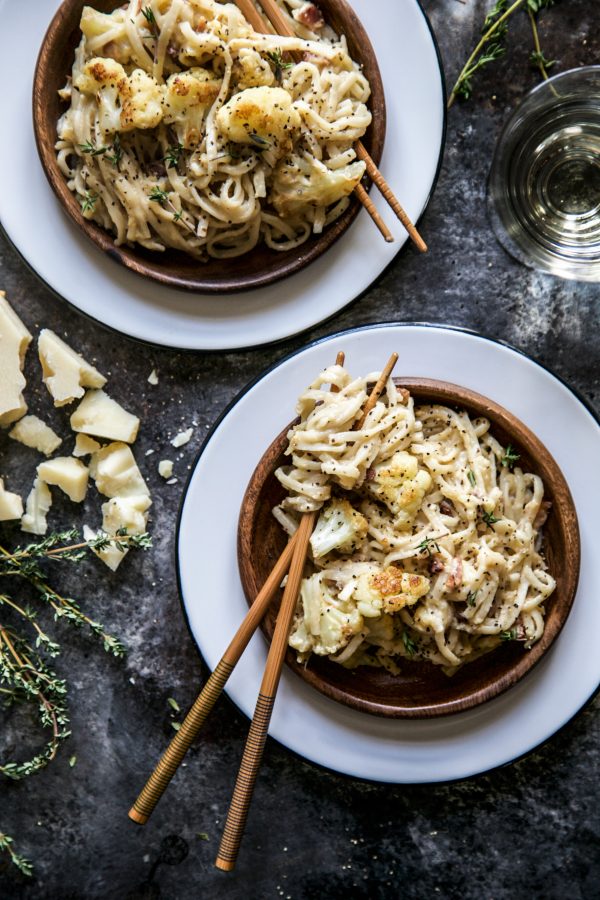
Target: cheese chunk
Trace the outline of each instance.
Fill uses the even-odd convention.
[[[101,388],[106,382],[106,378],[99,373],[93,366],[86,361],[51,330],[43,329],[40,333],[38,341],[38,351],[43,373],[43,379],[54,401],[54,405],[58,407],[68,404],[84,395],[84,388]]]
[[[146,496],[150,507],[150,495],[149,490],[138,467],[130,447],[122,442],[116,442],[108,445],[93,455],[90,462],[90,472],[95,481],[99,492],[110,498],[117,497],[129,497]]]
[[[22,394],[26,381],[22,372],[26,351],[32,339],[32,336],[5,299],[5,292],[0,290],[0,426],[7,426],[23,416],[28,409]]]
[[[26,415],[15,424],[9,433],[10,437],[28,447],[35,449],[46,456],[50,456],[62,443],[62,439],[51,428],[35,415]]]
[[[166,459],[159,461],[158,468],[159,475],[165,479],[171,478],[173,471],[173,462]]]
[[[139,418],[128,412],[102,390],[93,390],[88,392],[75,411],[71,416],[70,423],[73,430],[79,432],[116,441],[124,441],[131,444],[136,439],[140,423]]]
[[[38,535],[45,535],[47,531],[47,525],[46,516],[52,504],[52,496],[47,484],[38,477],[35,479],[33,487],[27,498],[26,505],[26,511],[21,520],[21,530]]]
[[[88,529],[89,535],[85,533],[87,526],[84,527],[84,537],[88,540],[104,533],[110,537],[116,536],[120,530],[124,530],[129,534],[142,534],[146,531],[147,517],[146,511],[151,502],[145,495],[122,498],[118,497],[112,498],[102,505],[103,519],[102,530],[97,534]],[[92,551],[113,571],[116,571],[128,552],[127,547],[112,544],[106,547]]]
[[[101,449],[101,445],[92,438],[80,432],[76,437],[75,446],[72,455],[78,458],[93,454]]]
[[[47,484],[56,485],[67,494],[73,502],[82,502],[86,496],[89,472],[88,468],[79,460],[72,457],[57,457],[37,466],[38,477]]]
[[[18,494],[7,491],[4,487],[4,481],[0,477],[0,521],[8,521],[16,519],[20,519],[23,514],[23,505],[21,497]]]
[[[193,434],[194,429],[190,427],[186,430],[177,434],[170,442],[173,447],[179,448],[189,442]]]

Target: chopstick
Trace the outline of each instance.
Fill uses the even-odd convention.
[[[428,247],[371,157],[360,140],[355,144],[357,155],[366,165],[366,171],[386,201],[406,230],[410,238],[420,252],[426,252]],[[285,36],[296,36],[280,9],[274,0],[258,0],[276,33]],[[355,190],[360,201],[365,207],[388,242],[393,239],[391,233],[379,215],[363,186],[359,184]],[[236,4],[255,30],[265,32],[265,23],[251,0],[235,0]],[[370,202],[370,206],[365,202],[365,198]]]
[[[218,698],[253,634],[257,628],[288,570],[297,538],[295,533],[287,544],[262,588],[256,597],[238,630],[183,721],[127,815],[139,825],[146,823]]]
[[[159,801],[224,688],[230,675],[263,617],[289,568],[297,538],[297,532],[290,539],[226,650],[173,738],[128,813],[129,817],[138,824],[145,824]],[[344,352],[338,352],[336,359],[336,365],[343,365],[345,360]]]
[[[309,541],[315,524],[316,512],[303,513],[297,533],[298,537],[266,664],[262,682],[229,809],[215,865],[225,871],[232,871],[235,865],[259,768],[263,754],[276,693],[287,648],[288,638],[307,555]],[[363,427],[367,417],[382,393],[398,358],[398,353],[393,353],[366,401],[363,413],[355,427],[356,431]]]

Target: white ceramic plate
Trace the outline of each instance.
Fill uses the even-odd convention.
[[[375,190],[372,196],[395,236],[396,243],[386,244],[363,209],[349,231],[321,258],[301,272],[273,286],[241,294],[216,296],[193,294],[170,289],[131,273],[103,255],[63,213],[42,172],[33,136],[31,108],[32,75],[42,39],[58,5],[57,0],[36,0],[35,6],[14,0],[0,0],[0,18],[5,39],[0,57],[0,83],[7,86],[2,98],[3,133],[11,138],[0,141],[0,168],[7,173],[0,195],[0,222],[22,256],[49,286],[84,313],[125,334],[151,343],[179,348],[211,350],[252,346],[283,339],[331,316],[365,290],[389,264],[406,240],[406,234]],[[445,116],[443,78],[436,49],[426,18],[416,0],[351,0],[376,49],[386,91],[388,120],[386,145],[381,169],[412,219],[417,220],[425,208],[436,177],[443,143]]]
[[[600,554],[596,551],[600,482],[589,474],[596,472],[600,448],[600,426],[582,402],[556,376],[515,350],[471,333],[428,325],[386,325],[349,331],[312,345],[267,372],[233,403],[209,436],[192,474],[181,511],[178,539],[180,588],[191,631],[208,665],[213,669],[247,611],[236,562],[236,528],[241,499],[254,467],[268,445],[292,417],[296,397],[343,349],[348,369],[356,373],[376,370],[397,350],[401,361],[396,374],[437,378],[470,387],[505,406],[534,431],[559,463],[573,493],[581,528],[582,562],[577,597],[565,627],[546,657],[511,690],[474,710],[434,720],[384,720],[344,707],[316,692],[290,671],[284,670],[269,734],[301,756],[340,772],[368,779],[400,783],[436,782],[467,777],[507,763],[530,751],[564,725],[591,697],[600,684],[600,655],[593,651],[589,635],[600,633]],[[266,644],[260,632],[254,637],[229,681],[229,696],[247,716],[252,716],[266,657]]]

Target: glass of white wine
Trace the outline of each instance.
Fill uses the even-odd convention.
[[[544,82],[528,94],[506,124],[496,147],[488,183],[488,207],[496,236],[505,249],[525,265],[566,278],[596,282],[600,282],[600,66],[588,66],[562,73]]]

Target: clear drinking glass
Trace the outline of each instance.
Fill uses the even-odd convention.
[[[488,207],[496,236],[505,249],[524,264],[566,278],[589,281],[600,281],[600,66],[590,66],[561,73],[538,86],[528,94],[504,127],[495,151],[488,183]]]

